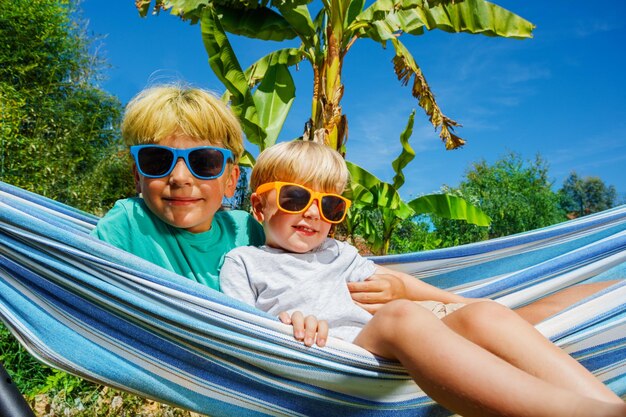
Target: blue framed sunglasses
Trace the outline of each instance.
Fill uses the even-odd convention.
[[[149,178],[161,178],[170,174],[174,168],[179,158],[183,158],[190,172],[196,177],[200,179],[206,180],[218,178],[222,175],[229,160],[233,161],[233,156],[230,150],[216,147],[206,146],[183,149],[174,148],[158,145],[148,144],[130,146],[130,152],[135,162],[140,174]]]

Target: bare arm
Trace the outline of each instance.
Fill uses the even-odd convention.
[[[407,298],[404,284],[402,280],[393,275],[376,272],[364,281],[356,282],[350,282],[347,284],[353,301],[359,306],[372,314],[376,313],[385,303],[397,299]]]
[[[412,276],[402,272],[396,271],[377,265],[375,273],[365,281],[348,283],[348,288],[355,303],[374,315],[383,305],[390,301],[398,299],[407,299],[416,301],[429,300],[438,301],[446,303],[470,303],[478,300],[466,298],[438,288],[424,282]]]
[[[466,298],[436,287],[403,272],[397,271],[378,265],[374,277],[380,274],[391,275],[400,280],[404,285],[406,298],[410,300],[419,301],[429,300],[442,302],[445,303],[467,303],[473,301]]]

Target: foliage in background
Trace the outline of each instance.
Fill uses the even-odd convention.
[[[451,246],[485,239],[510,235],[543,227],[563,221],[565,217],[559,208],[557,195],[552,189],[552,183],[548,176],[548,164],[539,156],[529,161],[523,161],[518,154],[510,153],[489,166],[485,160],[475,163],[466,173],[458,188],[446,188],[444,192],[464,197],[481,208],[493,220],[489,228],[481,228],[471,225],[466,225],[432,215],[433,223],[444,246]]]
[[[348,130],[347,119],[340,104],[345,91],[342,78],[344,58],[357,40],[370,39],[385,48],[390,44],[394,50],[393,69],[400,83],[411,86],[411,92],[435,128],[439,128],[441,138],[449,150],[460,146],[465,142],[453,133],[457,123],[443,114],[420,68],[401,40],[401,36],[417,36],[434,29],[454,33],[460,32],[502,37],[529,38],[534,27],[530,22],[496,5],[483,0],[452,1],[377,0],[372,2],[361,0],[288,1],[280,0],[154,0],[154,13],[166,9],[192,23],[200,22],[203,39],[212,69],[228,90],[233,107],[243,123],[247,139],[261,150],[275,143],[295,96],[295,86],[289,69],[305,61],[311,65],[313,72],[313,93],[310,118],[304,125],[304,138],[321,142],[344,154]],[[258,40],[278,42],[280,48],[261,58],[244,71],[227,37],[228,33]],[[142,16],[147,15],[153,0],[139,0],[136,4]]]
[[[122,108],[117,99],[94,85],[104,64],[98,57],[89,54],[90,40],[85,33],[83,24],[75,13],[75,4],[68,0],[16,0],[4,3],[0,10],[0,115],[0,180],[92,212],[100,213],[108,208],[114,200],[133,191],[132,178],[127,170],[124,176],[116,168],[124,162],[109,159],[117,151],[118,135],[116,128]],[[109,175],[118,175],[113,180]]]
[[[249,179],[250,169],[246,167],[241,167],[241,172],[233,198],[226,198],[224,202],[224,206],[230,209],[234,209],[246,211],[251,213],[251,207],[250,198],[251,192],[249,189]]]
[[[435,249],[440,247],[441,239],[431,230],[432,226],[428,217],[423,215],[419,215],[402,221],[397,226],[391,238],[388,254],[401,254]],[[466,222],[458,221],[458,223],[467,224]]]
[[[28,354],[24,348],[12,337],[8,330],[4,325],[0,324],[0,362],[10,373],[14,382],[24,395],[31,398],[44,386],[47,379],[54,372],[51,368],[43,366]]]
[[[384,182],[366,170],[354,164],[347,162],[348,169],[350,173],[350,183],[346,194],[353,200],[353,205],[344,222],[347,237],[354,243],[357,234],[368,242],[370,251],[376,255],[384,255],[389,252],[392,239],[399,225],[404,222],[406,228],[406,221],[420,215],[433,213],[445,218],[461,220],[474,224],[484,226],[489,225],[490,218],[477,207],[470,204],[463,199],[455,196],[442,194],[434,194],[422,196],[407,202],[403,201],[399,192],[405,181],[403,170],[415,157],[415,153],[408,141],[412,135],[415,110],[410,115],[407,125],[400,136],[402,150],[398,157],[392,162],[392,167],[395,173],[392,184]]]
[[[598,177],[587,177],[581,178],[573,171],[564,182],[562,187],[559,191],[559,203],[563,211],[567,214],[568,218],[575,218],[609,209],[616,205],[617,193],[614,186],[608,186]]]
[[[456,246],[489,239],[489,228],[484,226],[480,227],[472,224],[452,220],[435,215],[429,215],[434,229],[433,233],[442,248]],[[461,197],[473,202],[474,204],[478,204],[477,199],[471,196],[465,195],[458,189],[452,189],[448,187],[443,187],[443,192]]]
[[[13,381],[31,405],[35,403],[35,399],[40,395],[50,394],[55,395],[61,395],[72,404],[76,399],[87,396],[98,389],[97,385],[86,383],[81,379],[41,364],[30,355],[11,335],[6,327],[0,324],[0,361],[10,374]]]

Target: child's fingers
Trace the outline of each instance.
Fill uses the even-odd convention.
[[[377,292],[352,292],[350,295],[353,301],[355,302],[367,304],[378,303],[384,303],[390,301],[385,297],[383,293]]]
[[[308,315],[304,320],[304,344],[309,347],[313,345],[315,341],[315,338],[318,327],[318,321],[315,316]]]
[[[281,312],[278,317],[281,322],[285,324],[292,324],[291,316],[286,312]]]
[[[328,337],[328,333],[329,329],[328,324],[326,320],[322,320],[318,322],[317,329],[317,338],[316,342],[319,347],[321,347],[325,346]]]
[[[407,298],[406,288],[401,279],[390,274],[376,274],[364,281],[358,282],[349,282],[347,285],[352,297],[353,301],[368,304],[379,304],[386,303],[393,300],[403,298]]]
[[[351,293],[368,293],[377,292],[375,293],[383,292],[385,288],[385,281],[379,280],[365,280],[367,281],[351,282],[347,283],[348,288]]]
[[[381,308],[386,304],[382,303],[384,304],[365,304],[358,302],[355,301],[355,304],[368,312],[373,315]]]
[[[285,312],[279,314],[279,319],[284,323],[293,325],[293,333],[296,340],[304,341],[305,346],[313,346],[317,338],[317,344],[321,347],[325,345],[328,337],[328,323],[324,320],[318,321],[316,317],[310,315],[305,317],[300,311],[296,311],[290,316]]]
[[[303,314],[299,311],[295,311],[291,316],[291,323],[293,327],[293,331],[294,337],[298,340],[302,341],[305,337],[305,322]]]

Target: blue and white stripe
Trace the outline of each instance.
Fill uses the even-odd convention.
[[[98,218],[0,182],[0,317],[28,350],[45,363],[101,383],[213,416],[308,415],[367,416],[434,416],[450,414],[427,397],[398,364],[378,359],[365,350],[339,340],[331,340],[327,348],[307,348],[292,339],[290,328],[262,312],[88,236]],[[510,306],[521,305],[575,283],[624,277],[626,254],[626,206],[563,224],[501,239],[443,250],[375,258],[376,262],[400,269],[440,286],[475,296],[488,296]],[[538,329],[579,360],[618,394],[626,394],[626,281],[622,281],[538,325]]]

